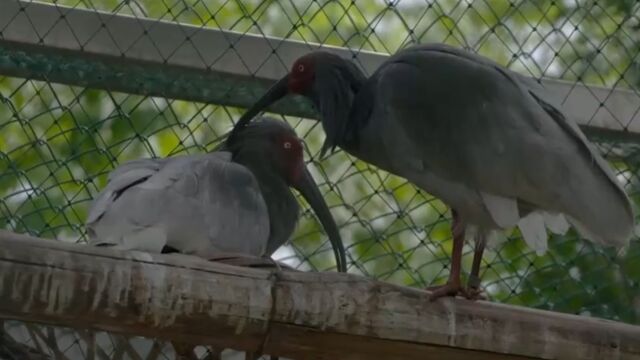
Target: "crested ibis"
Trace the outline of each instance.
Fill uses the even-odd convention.
[[[476,299],[479,294],[479,267],[487,239],[498,237],[502,230],[518,226],[526,243],[540,254],[547,250],[547,229],[557,233],[565,233],[571,223],[583,237],[601,244],[622,246],[628,243],[634,227],[634,216],[629,199],[606,162],[588,141],[575,122],[555,105],[541,85],[486,58],[468,51],[442,44],[420,44],[403,49],[390,56],[369,78],[352,62],[327,51],[315,51],[298,58],[293,64],[289,73],[277,82],[241,117],[235,127],[239,132],[259,112],[287,94],[299,94],[310,100],[318,111],[326,137],[321,154],[338,146],[358,158],[406,179],[445,202],[452,210],[453,249],[451,270],[446,285],[432,289],[431,299],[460,294]],[[474,259],[467,287],[461,286],[460,273],[462,249],[466,232],[475,238]]]
[[[339,271],[346,272],[346,257],[339,231],[323,198],[304,163],[302,142],[288,124],[274,119],[264,118],[246,127],[212,153],[182,156],[160,159],[145,159],[128,162],[115,169],[110,175],[108,183],[92,204],[86,222],[91,244],[99,246],[114,246],[121,249],[154,252],[178,252],[212,259],[226,254],[268,257],[287,241],[294,230],[299,214],[299,206],[289,187],[297,189],[313,209],[328,235],[331,242]]]

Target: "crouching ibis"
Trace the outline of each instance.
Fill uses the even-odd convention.
[[[441,44],[424,44],[406,48],[391,56],[368,78],[350,61],[325,51],[312,52],[297,59],[288,74],[280,80],[243,115],[236,125],[238,132],[259,112],[287,94],[299,94],[309,99],[319,112],[326,138],[322,153],[337,146],[365,161],[406,179],[442,200],[451,207],[453,240],[452,265],[447,285],[434,289],[430,298],[460,294],[475,297],[479,291],[479,266],[487,239],[499,235],[501,230],[517,226],[527,244],[540,253],[547,249],[547,229],[564,234],[571,224],[586,238],[601,244],[621,246],[629,242],[635,222],[629,199],[607,164],[588,141],[575,122],[554,105],[541,85],[486,58],[464,50]],[[461,286],[460,271],[465,232],[476,239],[474,259],[467,287]]]
[[[125,163],[110,174],[108,184],[93,202],[86,221],[91,244],[153,252],[179,252],[211,259],[230,255],[269,256],[288,240],[294,230],[299,214],[299,206],[289,187],[297,189],[315,212],[328,235],[333,249],[339,271],[346,272],[346,257],[338,229],[322,196],[304,164],[302,143],[291,127],[282,121],[265,118],[246,127],[223,143],[216,152],[204,154],[180,156],[162,159],[144,159]]]

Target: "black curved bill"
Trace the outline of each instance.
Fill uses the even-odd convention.
[[[287,95],[289,91],[288,88],[289,75],[286,75],[278,81],[251,107],[242,115],[234,127],[227,140],[229,143],[234,141],[236,134],[244,128],[259,113],[280,99]]]
[[[299,191],[314,211],[325,230],[331,243],[336,261],[338,271],[342,272],[346,272],[347,268],[346,254],[340,234],[336,224],[312,176],[305,167],[302,175],[297,184],[293,184],[294,188]]]

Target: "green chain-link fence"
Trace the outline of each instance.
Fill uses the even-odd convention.
[[[637,62],[640,49],[640,7],[631,0],[562,0],[430,1],[410,0],[382,1],[154,0],[70,0],[53,2],[58,5],[174,22],[294,40],[390,54],[411,43],[442,42],[472,49],[529,76],[565,79],[573,84],[603,86],[608,97],[623,89],[636,108],[626,103],[628,118],[613,115],[618,109],[595,107],[618,123],[619,131],[586,130],[611,162],[637,210],[640,203],[640,126],[632,130],[629,125],[640,109],[640,94],[634,90],[640,83],[640,69]],[[65,84],[88,76],[54,55],[31,57],[28,49],[17,54],[0,45],[0,64],[24,61],[22,77],[0,76],[0,228],[64,241],[83,242],[86,236],[83,225],[90,201],[105,184],[107,173],[126,160],[202,152],[212,149],[244,110],[221,105],[85,88],[80,80],[74,86],[27,76],[34,67],[67,69]],[[320,162],[317,157],[324,134],[316,122],[292,116],[284,117],[306,141],[307,157],[346,242],[350,272],[417,288],[446,281],[452,237],[449,229],[450,213],[443,203],[404,181],[339,152]],[[539,257],[527,248],[516,231],[510,241],[486,253],[482,264],[483,287],[492,301],[640,323],[640,243],[637,238],[621,253],[582,240],[572,231],[566,236],[552,236],[548,253]],[[308,211],[303,216],[292,241],[273,256],[304,270],[329,270],[334,266],[332,253],[322,230]],[[22,341],[43,347],[43,351],[58,357],[67,350],[44,346],[48,329],[40,328],[41,335],[21,328],[26,325],[8,323],[4,325]],[[79,331],[68,340],[80,347],[69,359],[88,357],[91,336]],[[102,349],[107,359],[120,351],[122,358],[137,358],[115,346]],[[149,341],[144,351],[157,351],[158,358],[171,358]],[[469,269],[472,246],[465,248],[465,268]],[[140,86],[152,85],[153,78],[139,77]],[[199,93],[197,81],[186,92]]]

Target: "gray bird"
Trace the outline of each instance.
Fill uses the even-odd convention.
[[[325,51],[312,52],[297,59],[288,74],[280,80],[242,116],[236,125],[238,132],[261,110],[288,94],[298,94],[310,99],[319,112],[326,137],[321,154],[338,146],[354,156],[408,180],[442,200],[452,208],[453,251],[450,275],[446,285],[433,288],[432,299],[447,295],[463,294],[475,299],[479,292],[479,268],[486,241],[505,236],[501,230],[518,226],[525,241],[540,254],[547,249],[547,229],[557,233],[565,233],[571,223],[583,237],[604,245],[622,246],[628,243],[634,227],[634,215],[628,198],[607,164],[587,140],[575,122],[554,105],[541,85],[488,59],[464,50],[441,44],[426,44],[409,47],[391,56],[368,79],[352,62]],[[465,231],[477,241],[468,288],[461,287],[460,266]]]
[[[172,157],[163,159],[145,159],[132,161],[119,166],[109,175],[108,183],[92,204],[86,222],[91,244],[159,253],[175,251],[211,259],[227,254],[260,257],[269,256],[288,240],[294,230],[299,214],[299,206],[289,187],[297,189],[315,212],[328,235],[332,245],[339,271],[346,272],[346,257],[338,229],[325,202],[304,163],[302,143],[291,127],[282,121],[266,118],[245,127],[233,139],[229,138],[213,153]]]

